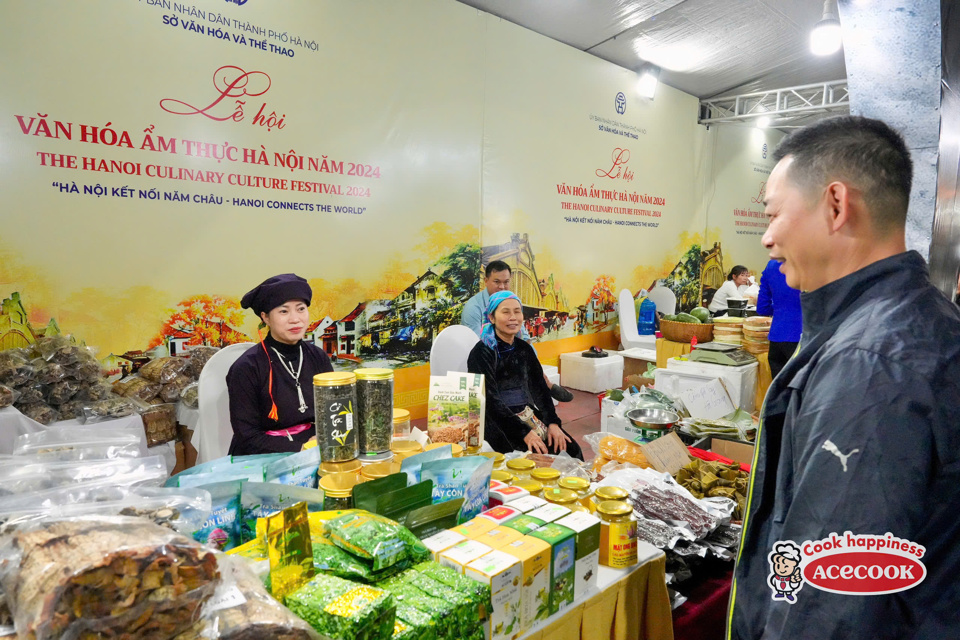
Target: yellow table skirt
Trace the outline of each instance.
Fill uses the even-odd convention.
[[[665,581],[665,557],[662,553],[638,567],[590,598],[548,620],[545,626],[521,637],[524,640],[673,640],[672,614]]]
[[[664,338],[659,338],[656,340],[657,368],[667,368],[667,361],[671,358],[678,357],[690,353],[692,349],[689,342],[677,342],[668,340]]]

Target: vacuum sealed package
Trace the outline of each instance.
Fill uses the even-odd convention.
[[[172,382],[188,367],[188,360],[181,357],[160,357],[152,360],[140,368],[138,373],[143,378],[149,381],[161,384],[167,384]]]
[[[177,439],[178,432],[177,428],[176,405],[169,403],[161,403],[141,410],[140,415],[148,447],[166,443]]]
[[[0,384],[0,409],[10,406],[18,399],[20,394],[9,387],[2,384]]]
[[[421,480],[430,480],[434,481],[433,502],[437,503],[456,498],[463,498],[464,502],[460,516],[463,521],[471,519],[483,511],[488,502],[493,460],[483,456],[466,456],[466,457],[432,461],[423,463],[420,474]]]
[[[313,447],[269,463],[264,466],[264,482],[274,482],[286,485],[293,485],[316,490],[318,482],[318,472],[320,464],[320,447]]]
[[[191,628],[177,636],[174,640],[319,640],[319,636],[306,622],[299,618],[267,593],[260,579],[252,573],[243,560],[228,556],[217,556],[221,578],[212,597],[204,604],[199,619]]]
[[[52,407],[41,401],[26,404],[20,403],[17,407],[23,415],[43,425],[49,425],[61,419],[59,412]]]
[[[430,552],[410,531],[391,520],[362,511],[354,511],[325,522],[325,531],[331,541],[338,546],[354,555],[371,561],[373,570],[378,571],[403,561],[417,562],[430,558]]]
[[[397,473],[361,483],[355,486],[353,490],[353,504],[355,508],[373,513],[380,513],[377,509],[378,498],[400,489],[407,487],[407,479],[405,474]]]
[[[21,527],[4,537],[0,551],[0,578],[20,637],[41,640],[100,637],[162,640],[188,629],[196,619],[203,604],[213,594],[219,574],[215,555],[192,540],[144,519],[117,517],[99,517],[42,521]]]
[[[318,574],[308,583],[287,597],[285,603],[293,612],[306,621],[318,632],[326,637],[335,638],[373,640],[391,637],[395,625],[396,603],[388,592],[369,585],[362,585],[331,576]]]
[[[79,461],[120,458],[136,458],[141,454],[139,437],[131,434],[99,435],[85,434],[79,430],[75,432],[51,431],[20,435],[14,450],[14,455],[32,455],[44,460],[55,461],[75,460]]]
[[[159,486],[167,476],[166,461],[160,456],[152,456],[145,458],[127,458],[81,461],[51,462],[33,462],[21,465],[0,466],[0,487],[9,494],[19,494],[99,480],[108,480],[115,486],[152,485]]]
[[[199,404],[198,401],[198,391],[199,387],[198,383],[191,383],[182,390],[180,394],[180,401],[187,407],[193,409],[198,409]]]
[[[257,526],[258,520],[277,513],[300,502],[306,503],[308,512],[322,511],[324,507],[323,492],[314,489],[270,483],[244,482],[241,491],[241,542],[245,543],[259,537]]]
[[[300,502],[266,518],[266,527],[265,538],[270,567],[271,594],[280,600],[305,584],[316,572],[314,568],[308,514],[305,503]]]
[[[219,550],[231,549],[241,544],[240,524],[241,510],[242,481],[236,480],[208,484],[201,487],[210,493],[211,501],[211,513],[208,519],[191,533],[193,539]]]

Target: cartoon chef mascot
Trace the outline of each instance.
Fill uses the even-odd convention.
[[[773,591],[773,600],[784,599],[791,604],[796,601],[795,593],[803,586],[803,581],[800,568],[800,548],[791,542],[779,542],[774,546],[774,550],[769,557],[772,570],[769,579],[769,583]]]

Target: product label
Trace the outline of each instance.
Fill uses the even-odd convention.
[[[350,396],[340,398],[326,399],[317,410],[318,430],[318,439],[322,441],[324,449],[346,447],[354,448],[356,444],[356,432],[354,428],[354,410],[353,401]]]
[[[234,585],[221,592],[216,594],[207,602],[205,612],[210,613],[224,609],[236,607],[246,603],[246,599],[238,587]]]
[[[636,521],[618,523],[610,523],[602,522],[601,527],[600,554],[600,564],[614,568],[627,568],[637,564],[637,542]]]

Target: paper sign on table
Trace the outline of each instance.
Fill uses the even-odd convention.
[[[672,432],[668,434],[650,442],[641,445],[641,451],[654,469],[660,472],[666,472],[673,476],[682,467],[689,463],[691,459],[687,448],[676,434]]]
[[[735,406],[721,379],[717,378],[699,385],[682,390],[679,395],[693,418],[719,419],[735,411]]]

